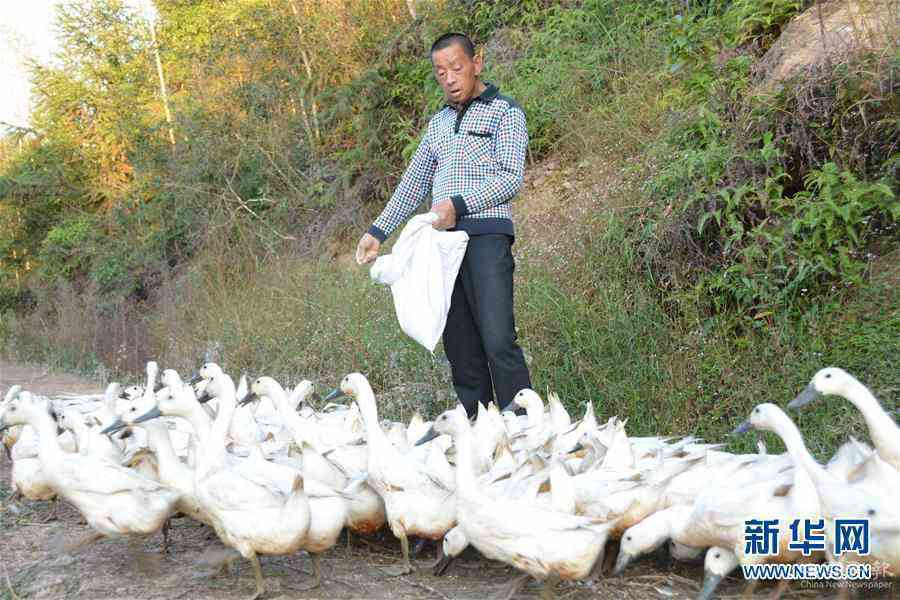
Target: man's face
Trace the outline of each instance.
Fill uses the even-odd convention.
[[[482,61],[480,56],[469,58],[460,44],[452,44],[449,46],[435,52],[431,56],[434,74],[445,95],[446,100],[452,104],[461,105],[471,99],[476,93],[478,86],[478,78],[482,69]]]

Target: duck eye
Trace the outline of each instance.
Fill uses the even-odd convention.
[[[718,552],[714,554],[714,558],[718,559],[721,556],[719,552]]]
[[[629,535],[625,537],[627,541],[632,541],[632,537],[633,536]]]
[[[870,516],[874,516],[876,511],[873,509],[868,509],[867,513],[869,517]]]
[[[825,378],[831,378],[832,375],[830,373],[826,373],[825,376]]]

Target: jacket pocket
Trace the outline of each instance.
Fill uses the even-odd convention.
[[[475,135],[470,132],[465,137],[464,148],[464,159],[466,163],[472,166],[480,168],[490,168],[494,166],[493,147],[493,141],[491,137]]]

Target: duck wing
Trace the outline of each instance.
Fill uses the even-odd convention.
[[[286,497],[276,486],[269,482],[264,481],[256,481],[249,479],[242,473],[227,468],[214,471],[204,478],[202,483],[215,510],[224,511],[255,511],[281,508],[284,504]]]
[[[98,494],[109,495],[126,492],[140,491],[150,493],[172,490],[160,483],[129,469],[105,461],[79,455],[64,459],[61,471],[64,473],[62,483],[65,492]]]

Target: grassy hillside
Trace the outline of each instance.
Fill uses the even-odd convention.
[[[172,70],[183,75],[199,53],[209,65],[245,74],[242,84],[223,76],[209,98],[183,87],[173,96],[181,137],[174,149],[137,142],[123,155],[136,172],[125,179],[123,198],[83,206],[57,205],[50,227],[33,226],[12,236],[35,256],[26,286],[11,287],[0,330],[8,353],[118,378],[135,374],[147,358],[188,370],[207,349],[215,348],[228,369],[269,374],[289,382],[308,377],[328,386],[353,369],[371,378],[386,416],[407,417],[416,409],[432,414],[453,402],[448,367],[440,347],[434,360],[404,337],[397,327],[388,290],[374,285],[350,257],[356,238],[383,205],[428,115],[440,101],[423,49],[436,32],[455,27],[470,30],[484,49],[490,79],[525,106],[532,140],[526,185],[513,207],[517,226],[517,324],[538,391],[556,390],[575,412],[594,401],[598,414],[627,416],[633,434],[691,433],[719,440],[760,401],[786,403],[820,367],[839,364],[862,379],[891,410],[900,398],[900,293],[898,289],[898,70],[900,55],[890,42],[831,57],[768,90],[773,48],[786,25],[809,6],[796,0],[736,0],[732,2],[435,2],[413,22],[398,2],[390,19],[355,32],[329,85],[278,91],[276,70],[303,64],[283,59],[285,38],[257,39],[256,54],[219,55],[211,42],[186,26],[205,16],[169,6],[161,33],[183,52]],[[866,437],[858,415],[849,406],[832,399],[798,417],[813,450],[824,453],[851,434]],[[0,208],[19,208],[38,191],[22,184],[25,157],[18,153],[5,162]],[[326,42],[334,36],[310,4],[307,25]],[[310,127],[312,100],[318,98],[321,138]],[[50,195],[60,184],[29,162]],[[236,94],[245,102],[231,114],[221,99]],[[229,169],[203,172],[202,154]],[[46,141],[25,152],[48,153]],[[310,111],[293,111],[299,96]]]

